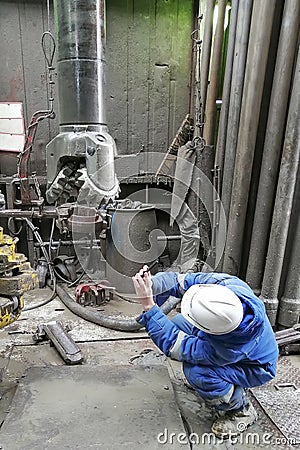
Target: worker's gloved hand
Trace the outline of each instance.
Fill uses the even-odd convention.
[[[136,294],[138,299],[143,307],[143,310],[146,311],[153,307],[155,304],[153,297],[152,288],[152,284],[151,275],[148,270],[148,266],[144,265],[142,269],[132,278]]]

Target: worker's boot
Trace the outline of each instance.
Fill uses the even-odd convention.
[[[254,408],[251,402],[248,400],[246,405],[242,409],[238,410],[231,410],[227,411],[213,423],[211,430],[218,438],[223,439],[230,438],[230,436],[235,436],[244,431],[257,420],[257,413]]]

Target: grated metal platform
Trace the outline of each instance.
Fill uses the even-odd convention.
[[[286,438],[286,443],[290,445],[300,444],[300,369],[296,368],[287,358],[283,357],[279,359],[276,380],[269,383],[263,386],[251,389],[252,393],[267,415]]]

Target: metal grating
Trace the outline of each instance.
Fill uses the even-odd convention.
[[[276,379],[266,385],[251,389],[252,393],[267,415],[284,436],[290,445],[300,444],[300,412],[299,408],[300,400],[300,370],[293,365],[287,358],[283,357],[279,359]]]

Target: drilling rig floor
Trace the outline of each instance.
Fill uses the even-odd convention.
[[[125,332],[108,329],[86,321],[70,312],[57,297],[48,305],[29,311],[23,311],[19,319],[0,331],[0,372],[2,379],[0,386],[0,450],[51,450],[91,448],[95,449],[126,448],[125,443],[132,448],[169,448],[175,449],[188,448],[187,444],[181,444],[177,439],[187,435],[200,444],[189,447],[191,448],[222,450],[237,450],[259,448],[296,449],[284,420],[290,420],[283,409],[280,420],[273,422],[273,411],[264,406],[264,392],[251,393],[251,399],[258,412],[259,419],[252,427],[230,442],[214,441],[210,429],[214,417],[213,413],[186,383],[180,363],[166,358],[155,346],[144,331]],[[32,337],[39,324],[58,320],[70,329],[69,334],[81,350],[84,360],[81,366],[66,366],[56,349],[47,342],[35,343]],[[293,374],[294,383],[300,372],[300,356],[280,356],[278,367],[278,376],[274,383],[291,382],[289,374]],[[115,299],[98,307],[111,315],[136,316],[140,309],[138,304]],[[24,294],[25,306],[37,304],[49,297],[50,288],[29,291]],[[80,431],[89,430],[85,446],[80,446],[83,439],[78,437]],[[289,391],[289,397],[298,395],[293,386],[280,387]],[[273,385],[266,388],[266,396],[276,389]],[[160,399],[165,399],[171,408],[161,404]],[[16,430],[21,430],[18,438],[12,439],[12,432],[16,437]],[[155,405],[161,405],[162,416],[156,409]],[[58,409],[55,405],[56,400],[60,402]],[[74,402],[75,396],[81,406]]]

